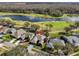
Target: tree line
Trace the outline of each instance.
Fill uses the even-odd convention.
[[[20,13],[29,13],[27,14],[33,13],[40,14],[44,14],[52,16],[59,17],[63,15],[64,14],[79,14],[79,10],[75,8],[69,7],[65,7],[53,8],[9,8],[5,7],[7,8],[0,8],[0,12],[7,12]]]

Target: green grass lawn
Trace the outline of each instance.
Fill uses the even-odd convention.
[[[65,27],[69,27],[69,25],[74,25],[74,22],[70,22],[62,21],[50,21],[52,22],[48,21],[44,21],[46,22],[29,22],[32,24],[36,24],[40,26],[40,28],[44,28],[43,29],[47,28],[51,29],[53,31],[51,32],[59,31],[63,31]],[[21,21],[13,20],[10,18],[5,18],[3,19],[9,20],[16,23],[16,26],[23,26],[23,25],[25,21]],[[53,25],[51,27],[46,25]],[[49,27],[50,27],[51,28],[49,28]]]
[[[47,24],[51,24],[53,26],[49,28],[52,30],[49,32],[49,36],[52,37],[57,37],[61,36],[57,33],[62,32],[66,31],[64,29],[65,27],[69,27],[70,25],[74,25],[76,23],[72,22],[68,22],[62,21],[49,22],[48,21],[46,22],[35,22],[35,24],[40,25],[42,29],[42,26],[44,28],[49,27],[45,25]]]
[[[69,25],[74,25],[74,22],[70,22],[62,21],[50,21],[52,22],[48,21],[44,21],[46,22],[30,22],[31,24],[35,24],[40,25],[41,28],[48,28],[50,27],[46,25],[52,25],[50,28],[53,32],[58,31],[64,31],[62,30],[66,27],[69,27]],[[23,25],[25,21],[19,21],[10,19],[12,18],[7,17],[3,19],[8,20],[9,20],[16,23],[16,26],[22,26]]]
[[[46,24],[51,24],[52,25],[51,29],[54,31],[62,31],[65,27],[69,27],[69,25],[74,25],[74,22],[68,22],[62,21],[58,21],[52,22],[54,21],[50,22],[48,21],[46,22],[36,22],[36,24],[38,24],[42,26],[44,25],[45,28],[46,26]]]

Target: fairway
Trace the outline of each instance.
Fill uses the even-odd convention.
[[[69,25],[74,25],[74,22],[65,22],[66,21],[38,22],[34,24],[39,24],[40,26],[46,27],[46,25],[49,25],[49,26],[52,25],[50,28],[52,29],[52,31],[63,31],[65,27],[69,27]],[[49,24],[50,24],[50,25]]]

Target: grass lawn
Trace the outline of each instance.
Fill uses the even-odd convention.
[[[53,32],[58,31],[63,31],[65,27],[69,27],[69,25],[74,25],[74,22],[70,22],[62,21],[50,21],[52,22],[48,21],[44,21],[46,22],[29,22],[32,24],[36,24],[40,26],[40,28],[44,29],[47,28],[51,29]],[[24,26],[23,25],[25,21],[19,21],[10,19],[12,18],[7,17],[3,19],[9,20],[16,23],[15,27],[16,25],[16,27],[20,26]],[[53,25],[49,28],[50,27],[46,25]]]
[[[46,24],[51,24],[52,25],[51,29],[53,30],[51,31],[62,31],[65,27],[69,27],[69,25],[74,25],[74,22],[68,22],[62,21],[58,21],[52,22],[54,21],[50,22],[46,21],[48,22],[35,22],[35,24],[39,24],[41,26],[46,27]]]
[[[50,21],[45,21],[45,22],[30,22],[31,24],[36,24],[39,25],[41,29],[45,29],[46,28],[46,29],[48,28],[52,30],[52,32],[58,32],[58,31],[63,31],[65,27],[69,27],[69,25],[74,25],[74,22],[66,22],[66,21],[52,21],[50,22]],[[17,20],[12,20],[11,18],[8,17],[8,18],[3,18],[7,20],[9,20],[16,23],[15,27],[23,26],[23,25],[25,21],[17,21]],[[52,26],[50,27],[51,24]],[[47,25],[49,25],[48,27]],[[50,28],[49,28],[50,27]]]
[[[41,29],[48,29],[48,28],[52,30],[52,32],[54,32],[63,31],[65,27],[69,27],[69,25],[74,25],[74,22],[70,22],[62,21],[50,21],[52,22],[48,21],[44,21],[46,22],[30,22],[31,24],[35,24],[39,25]],[[24,21],[19,21],[10,19],[12,18],[7,17],[3,19],[9,20],[16,23],[15,27],[24,26],[22,25],[26,22]],[[5,14],[6,14],[6,13],[5,12]],[[48,25],[48,26],[47,27],[47,25]],[[50,27],[50,25],[51,25],[51,26]]]

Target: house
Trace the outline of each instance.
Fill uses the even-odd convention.
[[[52,49],[51,48],[53,49],[54,47],[52,43],[53,42],[48,42],[47,47],[48,48]]]
[[[9,27],[9,24],[5,22],[2,24],[4,27]]]
[[[0,25],[0,33],[3,33],[4,31],[3,27],[4,26]]]
[[[60,36],[60,38],[62,41],[63,39],[65,43],[68,43],[68,40],[66,36]]]
[[[43,35],[44,33],[44,31],[42,30],[37,30],[36,33],[37,34]]]
[[[3,27],[4,31],[3,33],[5,34],[9,32],[8,31],[11,29],[8,27]]]
[[[14,28],[10,28],[11,35],[15,37],[16,37],[16,32],[18,31]]]
[[[37,34],[34,36],[33,37],[31,40],[31,44],[32,43],[36,44],[39,39],[38,40],[38,35]]]
[[[50,41],[48,42],[52,43],[53,46],[53,43],[58,43],[62,46],[65,46],[65,44],[64,40],[58,39],[60,38],[56,38],[54,39],[50,39]]]
[[[78,37],[79,39],[79,34],[78,33],[74,33],[71,35]]]
[[[5,46],[10,48],[14,48],[18,46],[20,42],[20,40],[17,40],[17,41],[13,43],[14,42],[9,41],[11,42],[5,42],[1,43],[4,45],[1,47]]]
[[[70,36],[68,37],[67,38],[69,43],[75,46],[79,46],[79,38],[75,36]]]
[[[18,29],[16,32],[16,37],[18,38],[25,39],[26,33],[26,31],[22,29]]]
[[[0,38],[5,34],[6,34],[9,28],[1,26],[0,27]]]
[[[9,29],[10,28],[6,27],[0,25],[0,33],[6,33]]]
[[[35,35],[34,33],[29,32],[25,35],[29,35],[30,40],[32,40]]]
[[[39,38],[39,42],[42,46],[44,42],[44,39],[47,37],[44,35],[40,35],[39,33],[38,40]]]
[[[43,45],[44,41],[44,40],[46,37],[46,36],[38,34],[36,34],[31,41],[32,43],[37,44],[38,43],[42,45]],[[39,42],[38,41],[39,39]]]

